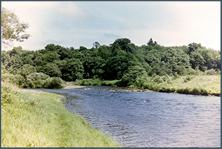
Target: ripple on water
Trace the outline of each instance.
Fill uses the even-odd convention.
[[[89,87],[85,88],[80,88],[64,90],[59,91],[67,94],[79,96],[79,100],[73,100],[74,103],[68,102],[66,107],[71,111],[78,113],[84,117],[95,127],[100,129],[108,134],[125,146],[134,147],[140,147],[220,147],[220,98],[211,96],[198,96],[169,93],[145,92],[136,92],[117,90],[110,88]]]

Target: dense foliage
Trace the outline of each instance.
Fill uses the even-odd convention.
[[[84,79],[116,80],[120,80],[118,83],[119,86],[143,86],[144,81],[147,77],[166,76],[176,76],[181,75],[196,74],[200,72],[205,72],[214,74],[220,71],[220,52],[202,47],[200,44],[192,43],[187,46],[169,47],[165,47],[158,44],[157,42],[150,39],[147,45],[138,46],[134,44],[127,38],[116,39],[111,45],[101,45],[97,42],[94,43],[92,48],[87,48],[82,46],[78,49],[70,48],[66,48],[59,45],[49,44],[44,49],[33,51],[24,50],[20,47],[16,47],[9,51],[2,51],[2,59],[3,67],[10,73],[15,75],[19,78],[24,80],[25,84],[20,83],[23,81],[16,83],[24,87],[43,87],[46,81],[48,85],[53,85],[55,81],[61,78],[66,81],[74,81]],[[55,78],[49,78],[51,77],[57,77]]]

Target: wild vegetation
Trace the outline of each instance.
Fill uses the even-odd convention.
[[[191,88],[183,88],[173,86],[178,78],[186,78],[185,82],[181,82],[181,87],[187,81],[196,84],[193,79],[192,81],[193,76],[207,75],[211,76],[215,75],[219,76],[220,70],[220,53],[211,49],[208,49],[197,43],[192,43],[187,46],[168,47],[160,46],[157,42],[150,39],[146,45],[138,46],[134,44],[127,38],[116,39],[111,45],[101,45],[97,42],[94,43],[92,48],[81,47],[77,49],[72,48],[66,48],[59,45],[49,44],[43,49],[35,51],[24,50],[20,47],[16,47],[9,51],[4,51],[2,54],[2,60],[3,68],[12,75],[18,86],[25,88],[61,88],[63,81],[76,81],[83,85],[87,85],[87,80],[102,80],[103,83],[94,83],[94,85],[115,85],[121,87],[143,88],[160,91],[201,94],[219,94],[219,91],[209,91],[202,86]],[[105,83],[104,80],[118,80],[111,83]],[[88,81],[89,85],[93,85],[93,82]]]
[[[110,146],[113,147],[118,146],[117,142],[113,141],[110,137],[95,129],[90,126],[84,119],[77,115],[71,113],[66,110],[63,104],[64,100],[67,100],[63,96],[55,94],[42,92],[38,91],[33,91],[21,90],[12,86],[12,85],[3,83],[2,106],[2,146],[7,147],[106,147]]]

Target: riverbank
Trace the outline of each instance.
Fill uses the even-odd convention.
[[[184,94],[201,95],[205,95],[205,96],[209,95],[220,96],[220,75],[191,75],[189,76],[181,76],[177,78],[170,77],[166,78],[165,77],[155,78],[148,78],[146,79],[150,81],[146,81],[144,82],[138,86],[134,85],[125,87],[121,87],[119,84],[120,80],[111,80],[87,79],[79,80],[75,82],[70,82],[65,84],[66,87],[83,85],[84,86],[109,86],[121,88],[133,91],[145,91],[150,90],[160,92],[171,92]]]
[[[116,142],[98,130],[93,128],[81,117],[73,114],[67,111],[64,106],[64,102],[66,99],[64,96],[52,93],[47,93],[39,91],[23,90],[19,89],[15,92],[8,92],[1,96],[5,99],[3,99],[2,110],[2,146],[5,147],[113,147],[118,146],[117,142]],[[7,90],[3,90],[4,93]],[[8,101],[12,97],[14,98]]]

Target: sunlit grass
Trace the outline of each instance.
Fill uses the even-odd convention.
[[[118,146],[116,142],[98,130],[91,127],[84,119],[77,115],[68,112],[63,105],[64,97],[60,95],[49,93],[39,92],[23,91],[19,90],[17,94],[11,103],[5,104],[2,108],[2,146],[5,147],[101,147]]]
[[[166,92],[174,92],[188,94],[209,95],[219,95],[220,93],[220,75],[206,75],[200,74],[202,75],[191,75],[174,77],[172,76],[164,77],[166,76],[157,76],[145,78],[144,81],[141,82],[140,86],[135,86],[137,85],[131,86],[126,86],[126,88],[133,89],[147,89],[155,91]],[[85,79],[70,83],[73,85],[81,85],[92,86],[90,85],[99,86],[111,86],[115,87],[118,86],[118,81],[120,80],[110,80],[88,79]],[[164,81],[163,77],[168,78]],[[68,87],[71,84],[67,84]]]
[[[191,89],[195,89],[193,88],[199,89],[203,89],[207,91],[208,93],[213,94],[220,94],[220,75],[199,75],[195,76],[189,76],[192,79],[187,81],[186,79],[188,76],[183,76],[176,79],[171,82],[171,83],[165,85],[168,87],[172,87],[176,89],[186,89],[184,88]]]

